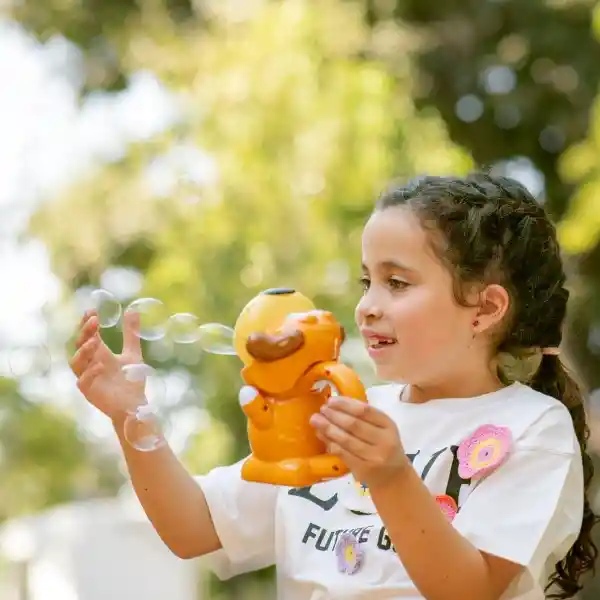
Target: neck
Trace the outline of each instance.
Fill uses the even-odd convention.
[[[496,391],[506,386],[500,381],[495,373],[487,371],[478,377],[473,374],[467,375],[463,374],[459,377],[443,381],[427,383],[410,384],[406,391],[408,396],[403,398],[404,401],[412,403],[423,403],[433,399],[450,398],[469,398],[479,396]]]

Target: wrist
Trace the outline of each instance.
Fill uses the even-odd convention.
[[[128,416],[136,413],[139,408],[148,404],[148,403],[145,397],[132,399],[117,408],[108,415],[114,427],[122,427]]]
[[[406,480],[414,470],[410,462],[406,459],[401,462],[386,469],[373,478],[371,482],[366,482],[372,495],[374,493],[384,492],[388,489],[403,485]]]

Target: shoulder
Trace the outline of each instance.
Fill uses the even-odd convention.
[[[560,400],[539,392],[524,384],[517,384],[515,392],[507,401],[508,408],[517,430],[521,430],[517,442],[524,449],[528,447],[543,449],[560,453],[573,454],[579,453],[579,446],[572,418],[567,408]]]

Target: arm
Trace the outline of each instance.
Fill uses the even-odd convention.
[[[187,471],[168,446],[149,453],[137,451],[128,444],[123,435],[124,415],[113,418],[113,423],[122,447],[127,466],[135,492],[146,514],[159,536],[174,554],[181,558],[193,558],[208,554],[221,548],[221,543],[215,529],[204,493],[194,479]]]
[[[509,584],[521,571],[521,566],[506,560],[482,553],[453,527],[440,510],[431,493],[411,466],[407,466],[394,477],[370,489],[373,501],[401,560],[409,576],[426,600],[498,600]]]
[[[88,312],[82,319],[81,332],[76,343],[78,349],[69,364],[78,379],[77,386],[89,402],[111,419],[121,444],[134,489],[146,514],[160,537],[178,557],[188,558],[206,555],[220,549],[215,558],[222,563],[221,572],[237,573],[256,566],[266,566],[274,561],[274,529],[277,489],[267,486],[255,485],[242,481],[240,464],[214,469],[196,482],[166,445],[147,454],[130,448],[123,435],[126,413],[145,403],[143,381],[131,381],[124,377],[121,368],[123,364],[138,364],[143,362],[138,327],[138,315],[134,312],[126,312],[124,318],[123,355],[116,357],[101,340],[97,315]]]
[[[560,405],[556,405],[539,417],[519,439],[506,463],[473,488],[450,525],[438,511],[431,493],[412,468],[400,471],[386,483],[372,485],[371,492],[403,564],[427,600],[462,599],[498,599],[513,579],[527,570],[530,582],[547,578],[546,566],[560,562],[575,542],[581,527],[583,512],[583,471],[581,457],[569,413]]]
[[[340,456],[351,469],[356,480],[369,486],[372,498],[405,569],[426,600],[498,600],[511,581],[527,569],[529,582],[537,582],[546,576],[546,565],[561,561],[572,546],[581,528],[583,509],[583,470],[577,443],[569,413],[558,403],[541,415],[533,413],[535,421],[519,439],[506,462],[497,470],[473,487],[451,524],[447,522],[429,490],[406,459],[396,424],[386,415],[372,406],[346,398],[332,398],[311,421],[332,453]]]

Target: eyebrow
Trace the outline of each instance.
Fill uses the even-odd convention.
[[[411,268],[400,262],[393,260],[385,260],[376,264],[377,268],[385,270],[398,270],[403,271],[409,273],[415,273],[415,270]],[[362,265],[362,269],[364,272],[368,272],[368,269],[364,263]]]

